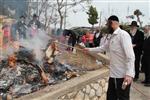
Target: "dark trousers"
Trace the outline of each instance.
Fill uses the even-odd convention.
[[[145,77],[145,81],[146,83],[150,83],[150,55],[145,55],[147,54],[143,55],[142,60],[142,65],[144,68]]]
[[[130,93],[130,85],[127,86],[125,90],[122,89],[122,85],[124,78],[109,78],[108,88],[107,93],[107,100],[130,100],[130,95],[129,97]]]
[[[135,54],[135,78],[139,78],[140,68],[141,55],[142,54]]]

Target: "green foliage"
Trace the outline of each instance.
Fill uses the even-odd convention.
[[[128,32],[130,31],[130,26],[126,23],[121,23],[122,29]],[[101,28],[101,33],[105,34],[109,34],[108,30],[106,26],[102,27]]]
[[[107,27],[101,27],[101,33],[104,34],[108,34],[109,33]]]
[[[90,7],[87,13],[89,18],[88,17],[88,22],[92,25],[97,24],[98,23],[97,19],[98,21],[98,13],[95,7],[91,6]]]
[[[72,31],[75,32],[77,36],[81,36],[84,35],[85,31],[86,30],[80,29],[76,29]]]
[[[130,32],[130,26],[127,24],[122,24],[122,29],[128,32]]]
[[[77,36],[82,36],[88,31],[90,31],[85,28],[78,28],[76,29],[71,30],[76,33]]]

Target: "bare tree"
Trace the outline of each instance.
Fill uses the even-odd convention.
[[[64,0],[59,1],[61,0],[57,0],[57,7],[59,8],[57,8],[60,18],[60,29],[62,29],[63,22],[63,18],[64,18],[62,10],[64,6],[63,3]]]
[[[57,14],[56,15],[56,11],[55,6],[57,5],[54,4],[49,7],[51,8],[46,8],[45,11],[45,17],[44,15],[45,20],[45,24],[44,24],[47,29],[51,24],[52,24],[56,25],[58,22],[59,18]],[[50,12],[50,13],[49,14],[49,12]]]
[[[30,0],[29,4],[29,8],[27,9],[29,9],[28,14],[30,17],[30,19],[33,13],[34,13],[38,14],[39,18],[46,28],[47,28],[52,24],[54,24],[56,27],[56,25],[59,21],[60,27],[59,27],[61,31],[64,23],[65,25],[66,23],[65,24],[66,20],[63,20],[66,18],[67,12],[67,11],[71,9],[72,10],[73,10],[72,8],[78,5],[79,5],[84,9],[85,9],[84,7],[85,5],[83,4],[87,3],[88,5],[91,0],[68,0],[68,3],[67,0],[55,0],[52,2],[49,0],[37,0],[36,2],[32,2],[32,0]],[[41,2],[38,2],[39,1]]]
[[[66,1],[68,0],[57,0],[57,9],[60,19],[60,30],[61,30],[64,22],[62,21],[64,21],[64,17],[66,17],[65,13],[66,15],[66,10],[68,10],[78,5],[81,5],[83,8],[83,5],[81,4],[88,3],[92,0],[69,0],[69,2]]]
[[[56,16],[57,9],[56,8],[56,2],[49,2],[49,0],[39,0],[41,1],[37,0],[36,2],[32,2],[32,0],[29,2],[29,6],[28,10],[29,8],[28,14],[30,18],[32,18],[30,17],[34,14],[32,13],[36,13],[38,15],[39,19],[42,23],[45,29],[48,29],[46,28],[50,27],[50,25],[55,23],[56,25],[56,22],[59,22],[55,20],[58,20],[58,16]]]

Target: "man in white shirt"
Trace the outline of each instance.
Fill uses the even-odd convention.
[[[103,52],[107,50],[109,51],[110,55],[110,75],[108,87],[107,96],[107,100],[129,100],[130,98],[129,93],[130,95],[130,86],[135,74],[134,67],[135,56],[134,53],[133,49],[130,35],[125,31],[119,28],[119,20],[117,16],[113,15],[108,18],[107,26],[109,31],[109,32],[111,35],[110,39],[102,46],[94,48],[88,48],[84,49],[93,52]]]

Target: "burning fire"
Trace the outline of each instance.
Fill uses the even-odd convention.
[[[8,59],[8,66],[11,68],[16,68],[16,61],[17,59],[15,54],[13,54],[9,56]]]

